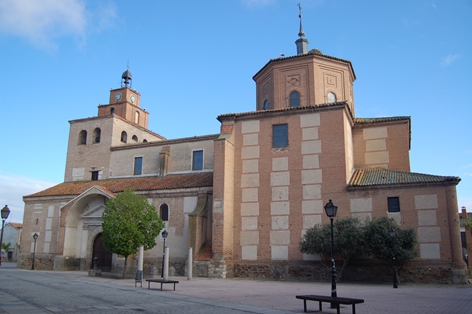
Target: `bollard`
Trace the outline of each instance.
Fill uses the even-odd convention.
[[[169,262],[169,249],[167,246],[165,249],[164,266],[163,278],[166,282],[168,280],[168,276]]]
[[[192,273],[193,269],[192,260],[193,262],[193,250],[191,246],[188,251],[188,259],[187,268],[188,266],[187,273],[187,280],[191,280],[193,275]]]

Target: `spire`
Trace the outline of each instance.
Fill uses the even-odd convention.
[[[302,10],[300,3],[298,4],[299,10],[300,26],[300,30],[298,34],[299,37],[301,38],[305,36],[305,32],[303,31],[302,20],[302,15],[301,8]]]
[[[304,30],[303,32],[302,21],[302,9],[300,3],[298,5],[299,9],[300,27],[300,29],[298,35],[300,38],[296,40],[297,50],[297,54],[299,55],[308,53],[308,43],[309,43],[308,39],[304,38],[305,34]]]

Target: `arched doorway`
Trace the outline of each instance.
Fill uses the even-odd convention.
[[[102,233],[101,233],[95,238],[93,246],[93,251],[92,267],[94,267],[93,262],[95,259],[96,256],[97,258],[97,268],[105,272],[109,272],[111,271],[112,263],[112,253],[105,249],[103,241]]]

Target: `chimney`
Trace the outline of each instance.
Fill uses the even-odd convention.
[[[462,212],[460,213],[462,213],[461,216],[462,219],[468,219],[467,210],[466,212],[466,207],[464,206],[461,207]]]

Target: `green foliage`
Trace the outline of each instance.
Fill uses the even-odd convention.
[[[343,265],[339,273],[339,279],[344,269],[352,257],[360,257],[364,255],[369,255],[377,259],[388,260],[392,260],[393,255],[393,244],[395,248],[395,256],[398,261],[402,261],[414,258],[418,254],[415,250],[416,240],[416,234],[413,228],[401,229],[393,219],[386,217],[382,217],[368,222],[362,227],[357,218],[344,218],[336,219],[333,226],[334,232],[334,251],[336,257],[341,257],[343,261]],[[330,269],[331,265],[326,262],[331,255],[331,230],[330,223],[322,225],[316,225],[306,231],[300,243],[300,252],[308,254],[320,254],[322,258],[321,262]],[[396,231],[395,239],[391,238],[388,231],[393,227]]]
[[[364,235],[366,243],[366,249],[367,253],[375,258],[385,260],[391,260],[393,256],[393,247],[395,251],[395,258],[400,261],[411,259],[417,256],[417,252],[415,250],[416,240],[417,240],[415,231],[411,228],[405,229],[401,229],[395,221],[391,218],[385,217],[374,219],[364,227]],[[389,234],[389,229],[394,228],[396,232],[395,238],[392,238]]]
[[[136,194],[131,190],[126,190],[106,202],[106,210],[103,212],[102,221],[104,245],[107,250],[125,257],[125,264],[123,276],[125,276],[127,260],[128,256],[136,253],[142,244],[145,250],[153,248],[156,244],[155,240],[164,226],[164,222],[160,219],[154,206],[150,205],[145,197],[142,197]]]
[[[350,259],[354,256],[363,255],[365,246],[364,243],[362,229],[357,218],[342,218],[340,219],[336,219],[333,224],[334,238],[334,251],[336,255],[341,257],[343,261],[343,265],[339,273],[338,278],[341,278],[342,272],[347,265]],[[300,249],[302,253],[311,254],[319,254],[326,259],[321,261],[329,268],[332,267],[325,262],[328,257],[330,261],[331,251],[331,224],[326,224],[324,225],[317,225],[307,230],[300,244]]]
[[[2,248],[5,252],[9,252],[11,245],[11,243],[9,242],[7,243],[2,243]]]
[[[472,230],[472,218],[462,223],[463,227],[469,230]]]

